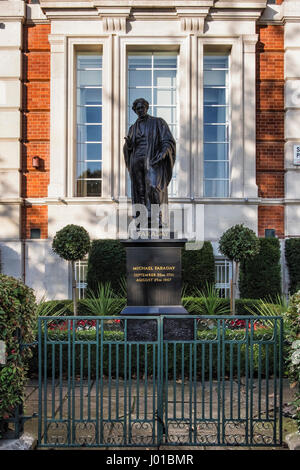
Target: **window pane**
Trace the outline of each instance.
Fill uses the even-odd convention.
[[[87,160],[101,160],[102,158],[102,144],[92,143],[88,143],[86,144],[78,144],[78,149],[77,156],[78,160],[82,161]]]
[[[77,196],[82,197],[97,197],[101,196],[101,180],[94,180],[96,181],[90,180],[77,180]]]
[[[169,125],[170,130],[175,140],[177,140],[179,136],[178,133],[178,126],[176,125]]]
[[[227,72],[225,71],[219,71],[216,70],[212,71],[205,71],[204,76],[204,85],[213,86],[225,86],[227,82]]]
[[[219,141],[222,142],[227,141],[228,136],[227,135],[227,126],[219,125],[204,125],[204,141],[207,142],[215,142]]]
[[[129,69],[142,68],[151,68],[152,66],[152,56],[150,52],[147,56],[145,52],[141,55],[128,55],[128,63]]]
[[[133,71],[129,71],[129,79],[130,87],[143,86],[151,86],[152,78],[151,70],[131,70]]]
[[[206,144],[205,142],[204,147],[204,159],[207,160],[227,160],[228,158],[228,144],[224,144],[212,143]]]
[[[205,56],[204,57],[204,69],[218,68],[225,69],[223,68],[228,68],[228,56],[221,56],[207,55]]]
[[[134,123],[137,118],[137,116],[130,106],[129,108],[128,106],[128,126],[130,126]],[[132,104],[131,102],[130,104]]]
[[[168,124],[175,139],[177,138],[178,132],[176,107],[177,105],[176,81],[177,71],[177,53],[163,52],[147,52],[139,54],[128,54],[128,126],[132,125],[136,120],[137,116],[131,108],[133,101],[138,98],[145,98],[149,103],[149,114],[153,116],[165,119]],[[176,197],[177,186],[175,180],[176,167],[173,172],[172,185],[169,186],[169,194]]]
[[[78,105],[102,105],[102,89],[100,88],[80,88],[79,90],[78,88],[77,101]]]
[[[225,88],[204,88],[204,104],[215,105],[225,105],[226,103],[226,92]]]
[[[175,123],[176,123],[176,108],[162,107],[155,107],[153,110],[153,114],[154,116],[163,118],[168,124]]]
[[[207,123],[226,123],[227,119],[228,119],[227,114],[228,108],[224,106],[218,106],[212,107],[208,106],[204,106],[204,122]]]
[[[160,70],[156,71],[156,69],[153,73],[154,83],[153,81],[153,86],[164,87],[175,87],[176,85],[176,70]]]
[[[204,189],[204,196],[207,197],[228,197],[229,191],[229,181],[227,180],[205,180]]]
[[[228,70],[228,55],[206,55],[204,58],[204,105],[203,109],[204,113],[204,195],[207,197],[229,197],[229,145],[228,141],[229,137],[228,131],[229,117],[229,97]]]
[[[207,162],[207,160],[204,164],[204,174],[205,178],[228,178],[228,163],[226,162]]]
[[[177,54],[169,55],[168,53],[164,54],[165,53],[160,53],[158,54],[154,54],[154,68],[171,68],[176,69],[177,67]]]
[[[130,89],[129,92],[129,104],[131,107],[133,103],[136,99],[140,98],[142,98],[146,99],[150,104],[152,101],[152,93],[151,88],[147,89],[139,88],[137,89]]]
[[[78,86],[101,86],[102,84],[102,71],[98,70],[94,71],[88,70],[82,71],[81,69],[78,73],[77,78],[78,82]]]
[[[82,125],[78,126],[78,142],[100,142],[102,139],[102,126],[91,125],[85,126],[80,126]]]
[[[102,121],[102,107],[78,107],[77,114],[77,120],[79,124],[92,123],[101,123]]]
[[[101,162],[81,162],[79,161],[77,165],[77,178],[98,178],[96,179],[102,178],[102,166]]]
[[[84,69],[88,68],[89,69],[98,68],[102,68],[102,55],[98,54],[91,54],[85,53],[87,54],[79,54],[77,57],[77,69]]]
[[[157,105],[157,104],[162,105],[175,105],[176,103],[176,94],[175,90],[155,89],[154,90],[154,104]]]

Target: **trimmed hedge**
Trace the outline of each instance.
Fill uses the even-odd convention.
[[[182,250],[182,281],[186,295],[191,295],[196,287],[201,290],[205,288],[207,284],[215,284],[215,261],[211,242],[205,241],[201,250]]]
[[[92,243],[88,259],[87,282],[87,288],[93,290],[96,295],[97,291],[99,283],[106,283],[110,282],[112,288],[116,293],[120,292],[120,281],[126,274],[126,253],[125,249],[118,240],[112,240],[109,239],[105,240],[94,240]]]
[[[285,252],[286,262],[288,267],[290,282],[289,286],[290,294],[293,294],[299,290],[300,290],[300,268],[299,270],[300,262],[300,238],[294,238],[285,240]]]
[[[280,253],[280,244],[278,238],[259,238],[261,252],[251,259],[241,263],[239,284],[240,296],[243,298],[257,298],[255,299],[271,298],[275,300],[277,295],[281,295],[281,276]]]
[[[75,361],[71,360],[75,370],[75,377],[95,379],[96,375],[96,359],[97,349],[96,344],[90,344],[96,340],[96,331],[81,331],[76,333],[76,340],[85,342],[75,346]],[[117,367],[119,378],[124,378],[124,359],[127,355],[128,360],[128,344],[126,356],[123,341],[123,331],[104,331],[104,341],[113,341],[118,342],[118,347],[114,344],[104,344],[103,354],[99,361],[103,362],[103,377],[115,378]],[[48,331],[48,340],[55,340],[56,346],[49,344],[47,350],[47,374],[50,378],[54,372],[55,377],[59,378],[61,373],[63,378],[67,378],[68,364],[68,344],[63,344],[64,341],[68,342],[68,332]],[[188,345],[174,344],[168,344],[168,375],[171,380],[174,376],[174,361],[176,365],[177,377],[189,376],[190,360],[190,352],[195,350]],[[205,380],[209,380],[209,368],[211,367],[212,376],[216,378],[218,367],[218,344],[216,342],[205,346],[204,356],[202,359],[203,347],[198,344],[196,361],[197,367],[197,379],[205,378]],[[131,344],[131,370],[130,377],[137,377],[137,357],[139,357],[139,377],[143,377],[145,373],[145,355],[147,351],[147,377],[151,377],[153,373],[153,346],[149,345],[139,344],[137,353],[137,345]],[[250,359],[250,344],[247,351],[246,344],[239,344],[240,352],[240,376],[245,375],[247,362],[246,358]],[[228,377],[231,372],[234,377],[237,373],[236,363],[232,372],[230,368],[230,346],[226,345],[225,350],[224,372]],[[212,340],[217,338],[217,329],[198,331],[198,340]],[[254,340],[271,340],[273,334],[272,330],[261,329],[254,332]],[[253,344],[253,377],[257,375],[259,359],[259,344]],[[268,371],[270,377],[273,372],[273,343],[268,344]],[[242,340],[245,336],[245,330],[226,331],[226,337],[233,339],[234,338]],[[261,349],[261,376],[265,374],[266,360],[266,349],[263,345]],[[31,362],[31,374],[35,376],[38,372],[38,358],[36,352]],[[60,369],[60,360],[59,351],[62,347],[62,369]],[[237,345],[234,345],[234,357],[236,358]],[[166,356],[165,351],[163,355],[165,361]],[[90,357],[90,371],[88,366]],[[55,354],[52,353],[55,346]],[[211,347],[211,355],[208,354]],[[44,350],[41,355],[44,357]]]
[[[249,311],[246,308],[247,306],[253,310],[259,312],[260,300],[258,299],[236,299],[236,315],[250,315]],[[52,301],[47,301],[46,303],[50,303],[56,305],[56,307],[53,311],[53,315],[62,308],[67,305],[66,309],[63,316],[73,316],[73,305],[71,300],[54,300]],[[183,303],[190,314],[197,314],[189,309],[189,303],[191,300],[195,303],[199,302],[200,304],[204,300],[200,297],[187,297],[189,296],[183,298]],[[91,314],[86,308],[80,299],[78,302],[78,315],[87,316]],[[228,307],[228,311],[230,311],[230,299],[226,298],[221,298],[220,300],[221,304]],[[116,311],[114,315],[118,315],[121,313]]]

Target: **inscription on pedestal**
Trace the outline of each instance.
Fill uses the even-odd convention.
[[[127,307],[121,312],[125,315],[189,315],[181,303],[181,250],[184,245],[184,241],[172,240],[141,240],[140,242],[128,241],[124,242],[126,246],[127,262]],[[146,319],[127,320],[127,341],[156,341],[158,336],[157,323],[154,319]],[[189,340],[193,338],[193,320],[180,318],[164,318],[163,334],[164,340]]]
[[[167,248],[163,249],[154,247],[147,247],[147,249],[127,248],[127,275],[128,297],[128,305],[178,305],[181,301],[180,297],[181,291],[181,273],[180,248]]]

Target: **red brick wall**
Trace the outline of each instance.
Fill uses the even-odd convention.
[[[283,26],[273,25],[262,25],[257,27],[259,38],[257,46],[257,54],[256,87],[257,91],[256,100],[257,113],[256,126],[256,172],[259,198],[284,198],[284,192],[284,31]],[[284,237],[284,206],[260,206],[258,213],[258,231],[260,236],[264,236],[264,228],[275,228],[278,236]]]
[[[276,229],[276,235],[280,238],[284,238],[284,206],[280,205],[277,206],[269,205],[264,206],[262,205],[258,207],[258,236],[263,237],[265,236],[265,229]]]
[[[23,166],[22,193],[23,197],[32,198],[39,198],[46,197],[49,180],[50,132],[50,46],[48,40],[48,36],[50,32],[50,25],[46,24],[24,25],[23,82]],[[34,206],[24,208],[24,213],[22,217],[23,225],[23,237],[30,238],[30,228],[41,228],[41,238],[47,238],[48,211],[46,206]],[[32,165],[33,156],[38,156],[40,160],[40,169],[35,169]]]
[[[25,238],[30,238],[30,230],[38,227],[41,231],[41,238],[44,239],[48,238],[48,206],[44,205],[42,206],[38,205],[26,206],[25,218],[24,223],[25,221],[25,227],[26,231],[24,234]]]

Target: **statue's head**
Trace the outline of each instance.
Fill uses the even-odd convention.
[[[142,117],[146,115],[149,108],[149,102],[143,98],[138,98],[133,102],[132,107],[133,111],[140,117]]]

